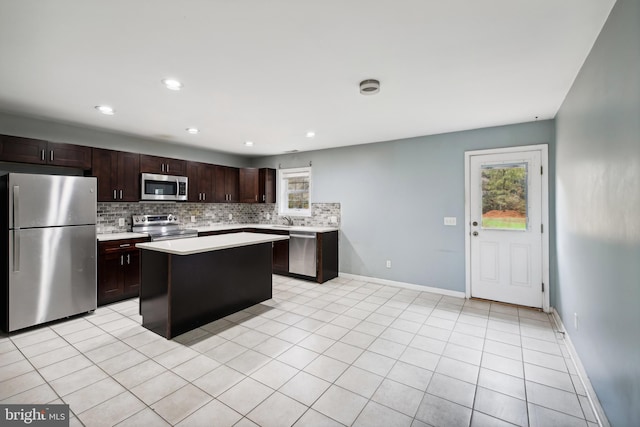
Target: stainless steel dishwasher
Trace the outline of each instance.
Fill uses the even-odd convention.
[[[312,277],[316,277],[317,273],[316,268],[317,261],[316,260],[316,232],[292,231],[289,237],[289,272]]]

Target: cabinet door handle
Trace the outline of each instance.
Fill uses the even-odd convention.
[[[121,266],[125,265],[124,264],[124,255],[121,255]]]
[[[121,248],[130,247],[130,244],[126,243],[128,244],[120,244],[119,247]]]
[[[120,198],[122,201],[123,197],[123,191],[121,188],[120,193]]]
[[[166,172],[169,172],[169,164],[166,164]]]
[[[206,200],[206,193],[203,193],[203,200]]]
[[[54,152],[52,149],[50,152],[50,161],[53,161],[54,159]]]
[[[261,201],[265,202],[266,200],[266,195],[263,195],[262,198],[263,200]]]
[[[44,161],[45,161],[45,151],[43,148],[41,151],[41,160]]]
[[[255,200],[257,203],[258,199],[258,195],[255,196]]]
[[[130,254],[127,254],[127,264],[130,265]]]
[[[113,199],[116,200],[117,200],[117,191],[115,188],[113,191]]]

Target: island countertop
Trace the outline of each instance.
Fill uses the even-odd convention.
[[[202,237],[171,240],[136,244],[137,248],[167,253],[175,255],[188,255],[232,248],[289,239],[288,235],[279,235],[255,233],[242,232],[238,233],[226,234]]]

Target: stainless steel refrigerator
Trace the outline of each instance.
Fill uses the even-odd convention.
[[[2,203],[0,211],[0,232],[4,234],[2,248],[4,262],[2,268],[4,282],[0,305],[4,330],[9,332],[96,309],[97,252],[96,235],[96,200],[97,183],[96,178],[86,177],[10,173],[0,178],[0,188]]]

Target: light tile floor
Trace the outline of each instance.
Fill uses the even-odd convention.
[[[221,319],[169,341],[141,327],[137,299],[99,308],[95,313],[0,338],[0,402],[5,403],[69,403],[72,413],[71,425],[165,426],[415,426],[596,426],[593,412],[561,336],[555,333],[549,316],[536,311],[339,278],[321,285],[274,275],[273,299]]]

